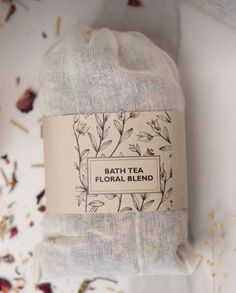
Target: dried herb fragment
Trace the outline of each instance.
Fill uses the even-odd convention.
[[[46,206],[45,205],[41,205],[38,209],[38,211],[43,212],[47,211],[46,210]]]
[[[10,238],[11,238],[15,237],[18,233],[18,228],[15,226],[11,228],[10,231]]]
[[[14,168],[12,174],[12,178],[10,182],[9,183],[10,187],[11,185],[10,191],[13,191],[15,187],[18,182],[17,178],[16,177],[17,163],[15,160],[14,164]]]
[[[128,5],[131,6],[138,7],[143,6],[143,4],[141,0],[128,0]]]
[[[47,36],[46,32],[43,31],[42,34],[42,36],[45,40],[47,37]]]
[[[9,7],[7,14],[5,18],[5,22],[9,21],[13,15],[14,15],[16,11],[16,7],[15,4],[10,4]]]
[[[1,157],[5,162],[7,164],[11,163],[10,162],[10,161],[7,154],[3,155]]]
[[[43,284],[38,284],[36,285],[36,289],[38,289],[45,293],[53,293],[51,284],[49,283],[41,283]]]
[[[12,285],[11,285],[10,281],[4,278],[1,278],[0,276],[0,292],[6,293],[10,292],[11,288],[12,290]]]
[[[17,76],[16,79],[16,85],[18,86],[19,85],[21,80],[19,76]]]
[[[59,37],[61,28],[61,17],[58,16],[56,20],[56,29],[55,33],[56,37]]]
[[[10,119],[10,123],[17,127],[19,129],[25,132],[26,133],[30,132],[29,131],[27,128],[15,120],[14,119]]]
[[[37,202],[37,204],[41,204],[40,203],[45,194],[45,189],[44,189],[36,196]]]
[[[25,90],[25,91],[18,101],[17,100],[16,106],[21,112],[26,113],[27,113],[33,109],[33,105],[34,101],[37,96],[37,93],[31,89],[29,88]]]
[[[11,254],[7,254],[0,257],[0,262],[6,263],[10,264],[14,262],[15,260],[14,256]]]

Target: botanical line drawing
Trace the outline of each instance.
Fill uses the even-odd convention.
[[[130,156],[149,157],[156,156],[158,152],[166,152],[171,159],[171,138],[169,134],[168,125],[172,122],[170,115],[166,112],[155,113],[155,118],[145,123],[150,128],[150,132],[140,130],[134,135],[134,127],[129,126],[129,120],[139,118],[140,112],[120,112],[118,113],[106,113],[83,115],[75,115],[73,123],[73,132],[75,139],[75,149],[77,154],[77,158],[75,162],[75,167],[79,174],[78,178],[79,182],[76,187],[78,207],[84,204],[84,213],[95,213],[103,206],[111,200],[117,200],[117,212],[140,211],[147,210],[155,204],[155,211],[159,210],[162,204],[171,196],[173,189],[170,185],[169,182],[172,177],[172,168],[167,169],[163,161],[160,166],[160,199],[156,200],[152,198],[150,193],[129,193],[133,207],[123,203],[123,193],[99,194],[89,194],[88,189],[88,172],[87,158],[120,157],[124,156],[120,149],[128,148],[124,152]],[[157,149],[145,146],[146,143],[150,143],[153,139],[158,137],[161,139],[157,144]],[[126,142],[132,137],[132,142],[136,136],[137,143],[130,143]],[[81,143],[87,136],[86,144]]]

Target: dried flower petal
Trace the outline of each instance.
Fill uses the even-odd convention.
[[[25,90],[25,91],[19,100],[17,101],[16,106],[21,112],[26,113],[27,113],[33,109],[33,105],[34,101],[37,96],[37,93],[29,88]]]
[[[45,293],[53,293],[52,288],[50,283],[44,283],[36,285],[36,289],[38,289]]]
[[[10,238],[12,238],[18,234],[18,228],[15,226],[16,227],[12,227],[10,230]]]
[[[138,7],[143,6],[143,4],[141,0],[128,0],[128,5],[131,6]]]
[[[47,37],[47,36],[46,32],[42,32],[42,37],[46,39]]]
[[[38,211],[43,212],[47,211],[46,210],[46,206],[44,205],[40,206],[38,209]]]
[[[1,278],[0,279],[0,292],[6,293],[10,292],[10,291],[12,287],[11,283],[7,279]]]
[[[16,7],[15,4],[10,4],[9,7],[7,14],[5,18],[5,22],[9,21],[12,16],[13,16],[16,11]]]
[[[14,262],[15,260],[14,256],[11,254],[7,254],[5,255],[0,257],[0,261],[5,262],[3,263],[8,263],[9,264]]]

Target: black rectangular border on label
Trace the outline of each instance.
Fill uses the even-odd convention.
[[[130,191],[131,190],[108,191],[99,192],[91,191],[90,188],[91,186],[89,178],[91,177],[89,173],[90,167],[90,162],[93,161],[98,161],[117,160],[137,160],[143,159],[147,160],[148,159],[150,160],[157,159],[157,168],[159,168],[159,176],[160,174],[160,166],[161,164],[160,155],[158,155],[156,156],[142,157],[138,156],[134,156],[114,157],[98,157],[100,158],[95,157],[91,157],[87,158],[87,163],[88,169],[87,173],[88,181],[88,194],[105,194],[120,193],[124,194],[137,193],[159,193],[161,192],[160,187],[160,175],[157,179],[157,189],[153,190],[144,190]]]

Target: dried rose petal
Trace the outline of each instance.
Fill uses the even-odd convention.
[[[143,4],[141,0],[128,0],[128,4],[129,6],[133,6],[138,7],[143,6]]]
[[[34,101],[37,96],[36,92],[29,88],[27,89],[26,89],[21,98],[17,101],[16,106],[21,112],[26,113],[27,113],[33,109],[33,105]]]
[[[10,291],[12,287],[11,283],[7,279],[1,278],[0,279],[0,292],[6,293],[10,292]]]
[[[10,238],[12,238],[18,234],[18,228],[15,226],[16,227],[12,227],[10,230]]]
[[[15,4],[10,4],[9,7],[7,14],[5,18],[5,22],[9,21],[12,16],[13,16],[16,11],[16,7]]]
[[[50,283],[41,283],[43,284],[38,284],[36,285],[36,289],[38,289],[44,292],[45,293],[53,293],[52,288]]]
[[[42,32],[42,36],[43,38],[47,38],[47,36],[46,32]]]
[[[38,209],[38,211],[43,212],[47,211],[46,210],[46,206],[45,205],[41,205]]]

